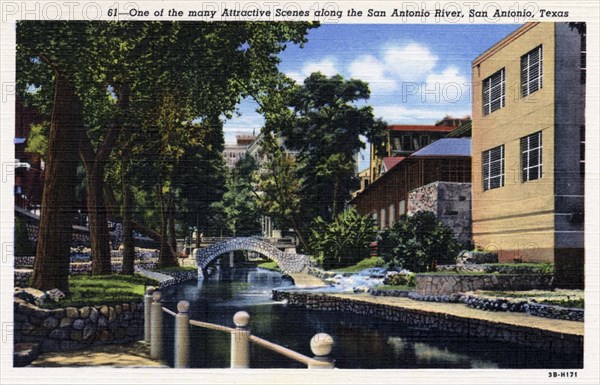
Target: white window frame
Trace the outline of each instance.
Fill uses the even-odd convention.
[[[505,68],[501,69],[487,78],[483,80],[483,115],[487,115],[505,106],[505,82],[506,78],[505,73]],[[492,96],[497,89],[499,89],[500,95],[494,98]],[[497,107],[493,107],[496,102],[500,102]],[[492,84],[499,78],[498,84]]]
[[[483,187],[484,191],[502,187],[504,186],[504,181],[505,169],[504,164],[505,154],[504,145],[501,145],[488,150],[482,153],[482,160],[483,168],[482,173]],[[492,174],[493,166],[499,162],[500,165],[498,174]],[[499,149],[499,159],[491,159],[492,152]],[[498,185],[492,183],[497,179],[499,179]],[[487,176],[485,175],[487,170]]]
[[[542,176],[543,165],[542,152],[542,131],[540,131],[522,138],[521,139],[521,152],[522,174],[522,181],[525,182],[540,179]],[[537,157],[531,158],[530,154],[537,150],[538,152]],[[537,146],[533,140],[536,136],[538,141]],[[537,169],[537,176],[530,171]]]
[[[525,97],[541,89],[543,85],[543,53],[542,44],[521,57],[521,93],[523,97]],[[533,60],[533,56],[537,53],[538,55],[538,61]],[[537,77],[535,73],[534,69],[537,69]]]

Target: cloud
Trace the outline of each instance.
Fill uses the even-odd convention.
[[[427,86],[427,89],[434,89],[438,86],[443,92],[447,93],[446,98],[449,99],[457,99],[461,93],[463,97],[468,95],[470,88],[470,83],[466,77],[461,75],[458,68],[452,66],[447,68],[442,73],[432,73],[428,75],[425,82]]]
[[[384,50],[383,57],[383,61],[387,69],[400,79],[405,80],[417,81],[422,79],[426,74],[433,70],[438,61],[438,57],[426,46],[416,43],[411,43],[404,46],[389,46]]]
[[[398,84],[393,78],[386,76],[385,65],[372,55],[365,55],[352,62],[349,67],[349,73],[351,78],[360,79],[369,83],[369,87],[373,94],[384,94],[389,93],[397,88]]]
[[[399,104],[397,105],[384,105],[374,106],[374,115],[377,117],[381,117],[389,124],[431,124],[447,115],[454,117],[463,117],[471,114],[470,110],[463,107],[452,108],[452,106],[445,106],[442,108],[433,108],[429,107],[425,108],[407,108],[405,105]]]
[[[337,74],[341,73],[336,64],[337,60],[333,57],[326,57],[319,61],[311,61],[305,62],[303,66],[300,71],[292,71],[286,72],[287,76],[299,83],[303,83],[304,80],[314,72],[320,72],[329,77],[333,76]]]

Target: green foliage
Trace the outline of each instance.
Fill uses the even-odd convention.
[[[406,291],[410,291],[414,290],[414,286],[402,285],[381,285],[383,286],[379,286],[375,287],[375,289],[380,290],[385,290],[394,291],[399,290]]]
[[[270,270],[276,271],[280,271],[280,269],[277,263],[273,261],[268,261],[270,262],[266,262],[259,264],[258,263],[258,267]]]
[[[260,208],[252,183],[252,174],[257,171],[258,165],[252,156],[247,156],[236,163],[236,166],[227,177],[226,190],[222,197],[221,201],[213,203],[210,208],[212,213],[209,230],[214,233],[230,236],[250,236],[260,234],[261,230],[260,215]]]
[[[348,266],[355,264],[369,256],[370,251],[369,246],[376,236],[376,232],[374,224],[370,216],[362,216],[353,208],[348,208],[337,216],[332,222],[328,223],[319,216],[314,221],[311,228],[311,235],[309,240],[310,246],[318,261],[324,269],[329,269]]]
[[[396,274],[388,274],[384,281],[385,284],[393,286],[401,286],[416,287],[416,277],[414,273],[404,274],[406,273],[400,273]]]
[[[434,270],[437,264],[454,264],[460,247],[452,230],[442,222],[437,219],[433,213],[425,211],[421,211],[412,216],[403,215],[391,228],[384,231],[379,242],[379,253],[390,265],[401,266],[406,269],[415,272],[422,272]]]
[[[385,267],[385,262],[382,258],[378,257],[370,257],[360,261],[356,264],[348,267],[337,269],[334,271],[341,272],[358,272],[368,268],[379,267]]]
[[[28,235],[27,230],[26,224],[23,220],[19,218],[15,218],[15,241],[14,256],[30,256],[35,255],[34,247]]]
[[[46,124],[32,124],[28,139],[27,140],[27,144],[26,151],[31,153],[35,153],[39,154],[43,158],[45,158],[47,149],[48,141],[48,134],[49,126]]]
[[[95,276],[78,275],[69,277],[69,283],[70,293],[63,299],[56,303],[49,302],[47,305],[54,308],[59,307],[76,306],[74,307],[117,304],[135,301],[138,302],[142,300],[145,293],[145,287],[149,285],[155,285],[157,282],[145,278],[119,275],[101,275]]]

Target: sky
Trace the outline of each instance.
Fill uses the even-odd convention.
[[[373,107],[375,117],[381,118],[389,124],[433,124],[445,116],[462,117],[471,114],[471,61],[520,26],[515,24],[482,25],[392,24],[325,24],[308,32],[308,41],[303,48],[290,44],[280,55],[279,70],[300,83],[313,72],[319,71],[328,76],[340,74],[346,79],[355,78],[368,82],[372,96],[366,103]],[[225,143],[235,143],[235,134],[246,134],[259,133],[264,121],[260,115],[255,112],[256,104],[246,100],[239,105],[239,115],[225,123]],[[363,151],[359,169],[364,169],[368,164],[368,154]]]

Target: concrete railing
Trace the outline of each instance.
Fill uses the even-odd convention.
[[[163,307],[161,301],[161,292],[152,288],[148,288],[145,297],[145,341],[150,344],[151,358],[162,359],[164,354],[163,341],[163,312],[175,317],[174,364],[175,368],[188,368],[190,360],[190,325],[229,333],[231,338],[230,368],[250,368],[250,342],[254,343],[305,365],[310,369],[334,369],[334,360],[329,357],[334,343],[333,338],[325,333],[317,333],[310,341],[311,350],[315,356],[310,357],[253,335],[248,327],[250,316],[246,311],[238,311],[232,318],[236,328],[188,319],[189,301],[180,301],[177,305],[177,313]]]

